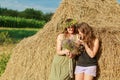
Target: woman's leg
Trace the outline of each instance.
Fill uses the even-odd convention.
[[[84,74],[84,80],[93,80],[94,77],[93,76],[88,74]]]
[[[78,73],[80,74],[75,74],[75,80],[84,80],[84,73]]]
[[[90,67],[86,67],[85,73],[84,76],[84,80],[93,80],[93,79],[96,75],[96,66],[88,66]]]

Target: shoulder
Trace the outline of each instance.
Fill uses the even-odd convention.
[[[57,40],[63,40],[64,36],[64,34],[60,34],[57,36]]]
[[[95,44],[99,44],[99,39],[97,37],[94,42]]]
[[[57,38],[63,38],[64,36],[64,34],[59,34]]]
[[[96,37],[95,42],[99,42],[99,39],[97,38]]]

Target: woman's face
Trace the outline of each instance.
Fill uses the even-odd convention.
[[[74,32],[74,27],[68,27],[67,30],[69,34],[73,34]]]

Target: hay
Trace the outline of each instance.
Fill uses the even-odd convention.
[[[120,73],[119,75],[120,69],[120,54],[119,56],[120,48],[119,50],[120,46],[120,34],[119,36],[120,32],[120,28],[98,28],[100,29],[96,29],[96,33],[98,37],[99,37],[101,42],[101,46],[99,52],[97,56],[98,58],[99,66],[97,79],[100,80],[119,80],[120,78]]]
[[[70,17],[80,21],[81,22],[83,21],[88,23],[93,26],[95,30],[95,34],[100,38],[101,44],[100,50],[97,56],[99,60],[99,68],[98,75],[96,79],[99,80],[119,80],[120,78],[120,73],[119,75],[120,69],[120,54],[119,56],[120,50],[120,7],[116,0],[63,0],[56,12],[52,18],[51,21],[46,24],[43,29],[33,36],[22,40],[14,49],[5,71],[3,75],[1,76],[0,80],[48,80],[49,72],[50,72],[51,62],[53,58],[53,55],[56,54],[55,48],[56,46],[56,39],[57,35],[61,32],[63,28],[63,24],[66,19]]]

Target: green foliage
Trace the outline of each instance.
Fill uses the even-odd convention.
[[[20,28],[27,28],[25,27],[34,28],[42,28],[45,24],[46,22],[50,21],[51,17],[52,17],[53,13],[44,13],[40,10],[36,10],[32,8],[27,8],[23,11],[19,12],[16,10],[9,9],[5,8],[1,8],[0,6],[0,26],[5,27]]]
[[[32,8],[27,8],[23,11],[19,11],[5,8],[1,8],[0,6],[0,14],[1,16],[5,16],[18,17],[29,19],[33,19],[47,22],[50,20],[52,15],[54,14],[52,13],[44,13],[40,10],[36,10]]]
[[[8,16],[17,17],[19,12],[16,10],[9,9],[5,8],[1,8],[0,6],[0,15],[3,16]]]
[[[34,35],[38,30],[39,29],[19,29],[21,28],[15,29],[17,28],[13,29],[15,28],[10,29],[6,29],[2,28],[4,29],[0,29],[0,38],[1,36],[0,40],[0,44],[5,44],[16,43],[23,39],[24,38]]]
[[[68,39],[64,39],[66,40],[63,40],[62,44],[64,45],[62,45],[63,49],[67,49],[70,50],[71,53],[77,55],[79,54],[79,48],[77,44],[76,45],[75,41]]]
[[[0,77],[2,74],[2,72],[3,74],[6,67],[7,63],[10,58],[10,55],[12,54],[8,54],[2,53],[4,54],[0,55]]]
[[[19,13],[19,17],[21,17],[29,19],[41,20],[45,20],[43,18],[44,15],[43,12],[38,10],[34,10],[33,8],[28,8],[23,11]]]
[[[0,32],[0,44],[7,44],[12,43],[12,39],[9,37],[8,32]]]
[[[52,17],[53,13],[45,13],[47,14],[43,14],[45,15],[43,16],[45,21],[47,22],[50,21],[51,17]]]
[[[6,27],[17,28],[42,28],[44,26],[45,22],[46,21],[40,21],[32,19],[18,18],[14,17],[0,16],[0,26]]]

